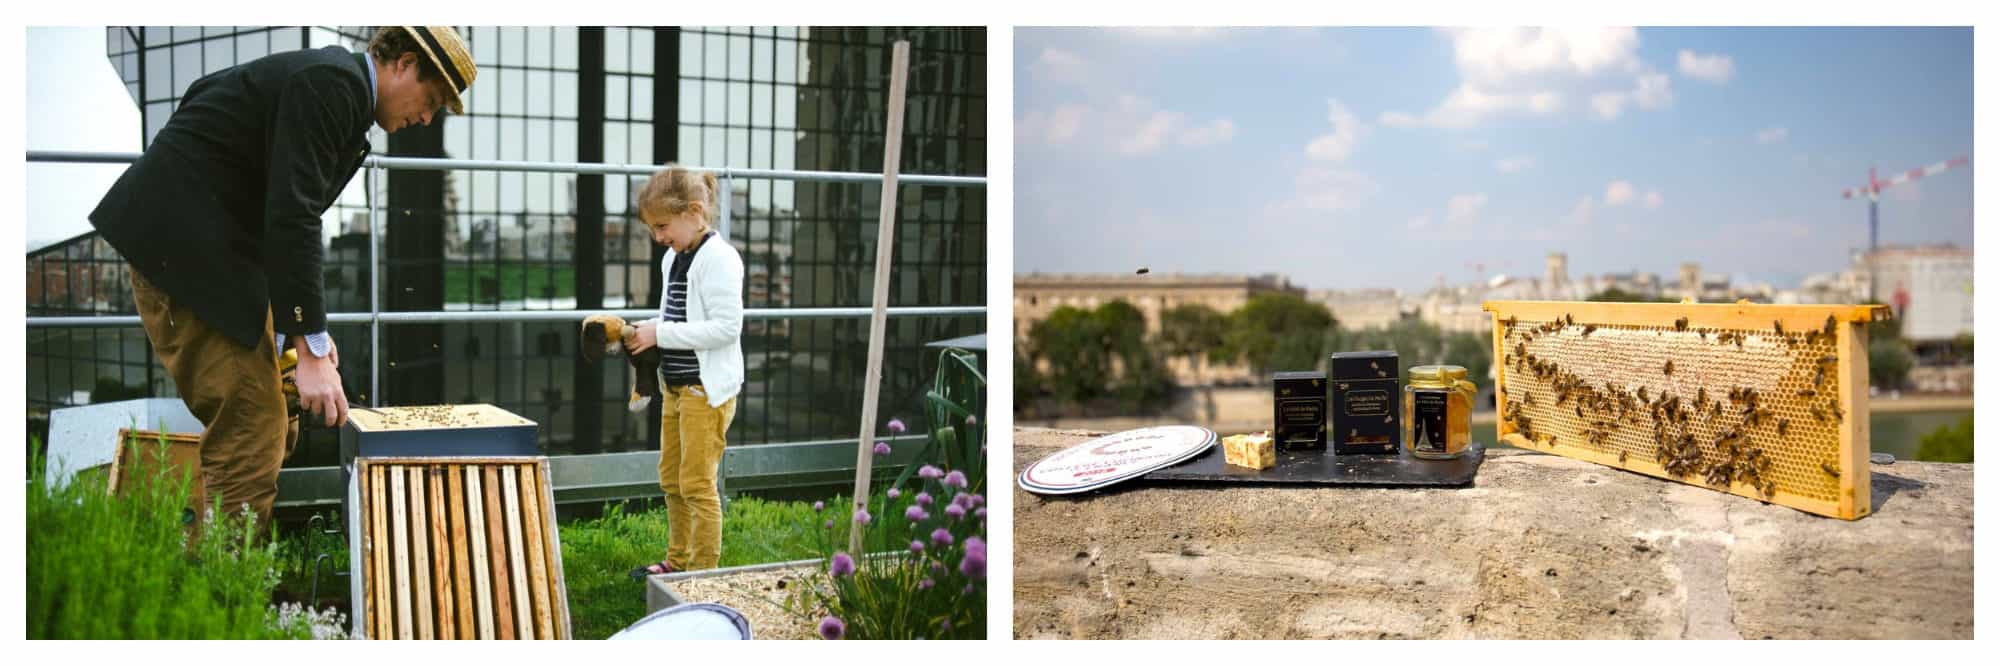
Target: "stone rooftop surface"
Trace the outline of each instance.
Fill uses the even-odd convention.
[[[1129,483],[1081,496],[1044,497],[1015,488],[1014,632],[1017,638],[1973,638],[1973,465],[1908,462],[1872,466],[1873,515],[1849,522],[1547,454],[1504,449],[1491,451],[1473,487],[1450,489],[1355,489]],[[1023,428],[1015,430],[1015,470],[1098,433]]]

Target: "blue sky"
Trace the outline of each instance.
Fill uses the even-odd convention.
[[[1457,284],[1500,273],[1539,275],[1548,251],[1567,252],[1571,275],[1638,269],[1672,277],[1681,261],[1699,261],[1705,271],[1791,286],[1808,273],[1839,271],[1867,240],[1867,203],[1840,199],[1841,190],[1864,184],[1871,163],[1888,174],[1964,155],[1972,164],[1883,193],[1881,242],[1973,244],[1973,92],[1971,29],[1356,29],[1020,29],[1015,30],[1015,272],[1279,272],[1313,288],[1429,288],[1441,276]]]

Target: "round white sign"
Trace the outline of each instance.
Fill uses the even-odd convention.
[[[1122,432],[1090,440],[1051,455],[1027,467],[1017,479],[1022,489],[1041,494],[1065,494],[1087,491],[1125,480],[1184,461],[1209,449],[1217,439],[1211,430],[1194,426],[1177,425],[1146,428]]]

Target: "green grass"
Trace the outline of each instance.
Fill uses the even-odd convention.
[[[509,264],[505,265],[478,264],[474,265],[447,265],[444,269],[444,296],[448,303],[485,303],[532,298],[570,298],[574,296],[575,266],[565,265]]]
[[[309,629],[295,622],[281,628],[269,603],[279,578],[278,546],[254,544],[252,530],[231,520],[212,521],[193,544],[188,544],[182,517],[189,498],[188,478],[164,472],[140,480],[120,498],[109,495],[105,475],[83,474],[62,488],[50,488],[41,460],[32,460],[26,500],[26,637],[38,639],[261,639],[310,637]]]
[[[662,559],[668,540],[668,520],[664,507],[631,514],[612,504],[601,518],[568,522],[559,526],[573,637],[580,639],[603,639],[646,616],[644,584],[628,578],[631,568]],[[720,566],[725,567],[826,557],[828,543],[845,543],[848,512],[845,497],[827,498],[825,512],[816,514],[810,502],[779,502],[741,496],[729,502],[724,515]],[[907,507],[908,496],[892,504],[897,516]],[[835,519],[833,531],[821,529],[827,519]],[[878,494],[872,504],[879,506],[883,500]]]

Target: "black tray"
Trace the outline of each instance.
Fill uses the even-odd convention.
[[[1471,484],[1484,458],[1485,447],[1475,441],[1461,457],[1451,460],[1426,460],[1403,454],[1358,454],[1334,455],[1324,450],[1291,450],[1278,452],[1276,466],[1263,471],[1225,464],[1221,445],[1214,446],[1206,453],[1174,466],[1146,474],[1140,479],[1155,482],[1191,482],[1253,484],[1293,484],[1355,486],[1463,486]]]

